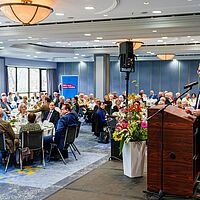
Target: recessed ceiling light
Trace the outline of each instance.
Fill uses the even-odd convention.
[[[163,42],[163,40],[157,40],[157,42]]]
[[[3,44],[2,40],[1,42],[0,40],[0,44]]]
[[[167,39],[169,38],[165,36],[163,37],[161,38],[163,39]]]
[[[152,53],[149,51],[145,53],[150,54]]]
[[[57,41],[56,44],[60,44],[61,42],[62,41]]]
[[[80,56],[85,57],[85,55],[83,54]]]
[[[36,54],[41,54],[41,52],[36,52]]]
[[[38,56],[34,56],[34,58],[38,58]]]
[[[77,56],[80,54],[78,53],[74,54]]]
[[[145,1],[147,2],[144,2],[144,5],[149,5],[149,2]]]
[[[151,55],[155,55],[156,54],[152,52]]]
[[[56,16],[64,16],[64,13],[55,13]]]
[[[94,42],[101,42],[98,40],[94,40]]]
[[[73,57],[74,59],[78,59],[78,57]]]
[[[154,33],[155,33],[158,31],[156,30],[151,31]]]
[[[1,46],[0,49],[4,49],[6,47]]]
[[[71,43],[68,43],[69,46],[71,46]]]
[[[102,40],[104,38],[102,37],[97,37],[96,39],[98,40]]]
[[[102,16],[106,17],[109,15],[105,14]]]
[[[92,35],[89,33],[86,33],[83,35],[88,37]]]
[[[192,36],[187,36],[189,38]]]
[[[31,35],[30,37],[29,35],[28,39],[32,39]]]
[[[195,43],[199,43],[199,41],[192,41]]]
[[[192,41],[196,39],[191,38],[191,42]]]
[[[85,7],[86,10],[94,10],[94,7],[90,6]]]
[[[190,2],[191,1],[193,0],[186,0]]]
[[[25,56],[30,57],[32,55],[27,55]]]
[[[155,11],[152,11],[153,14],[161,14],[163,12],[161,11],[157,11],[159,10]]]

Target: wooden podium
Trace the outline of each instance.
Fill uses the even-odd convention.
[[[179,108],[170,105],[166,108],[164,112],[163,135],[163,192],[166,194],[178,195],[183,196],[193,196],[193,191],[194,185],[196,181],[199,169],[199,156],[200,140],[197,128],[195,119],[189,118],[185,111]],[[163,114],[159,113],[149,120],[148,127],[148,141],[147,176],[147,190],[151,192],[159,192],[161,188],[161,172],[161,141],[162,115]],[[148,116],[150,116],[164,106],[158,105],[148,109]]]

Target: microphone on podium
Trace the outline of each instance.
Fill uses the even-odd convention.
[[[192,82],[190,83],[185,85],[184,88],[185,89],[186,89],[198,84],[198,81],[194,81],[196,82]]]

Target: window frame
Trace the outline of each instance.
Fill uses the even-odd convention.
[[[30,74],[31,76],[30,72],[31,70],[29,69],[39,69],[39,91],[36,91],[37,93],[42,92],[42,71],[46,71],[46,77],[47,75],[47,69],[40,68],[30,67],[32,66],[28,67],[12,66],[8,66],[8,68],[15,68],[15,72],[16,72],[15,76],[16,80],[15,87],[15,91],[11,91],[14,92],[18,91],[18,81],[17,76],[19,67],[20,68],[24,68],[28,69],[28,91],[18,92],[21,94],[28,94],[29,99],[30,98],[30,94],[34,93],[32,92],[34,91],[30,91],[30,83],[31,85],[30,78]],[[9,82],[8,85],[8,91],[10,90],[9,86]],[[9,72],[8,75],[9,77]]]

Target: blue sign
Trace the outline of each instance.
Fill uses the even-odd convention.
[[[76,75],[63,75],[62,77],[61,75],[61,79],[62,95],[66,98],[64,99],[68,98],[72,98],[76,95],[78,95],[78,76]]]

